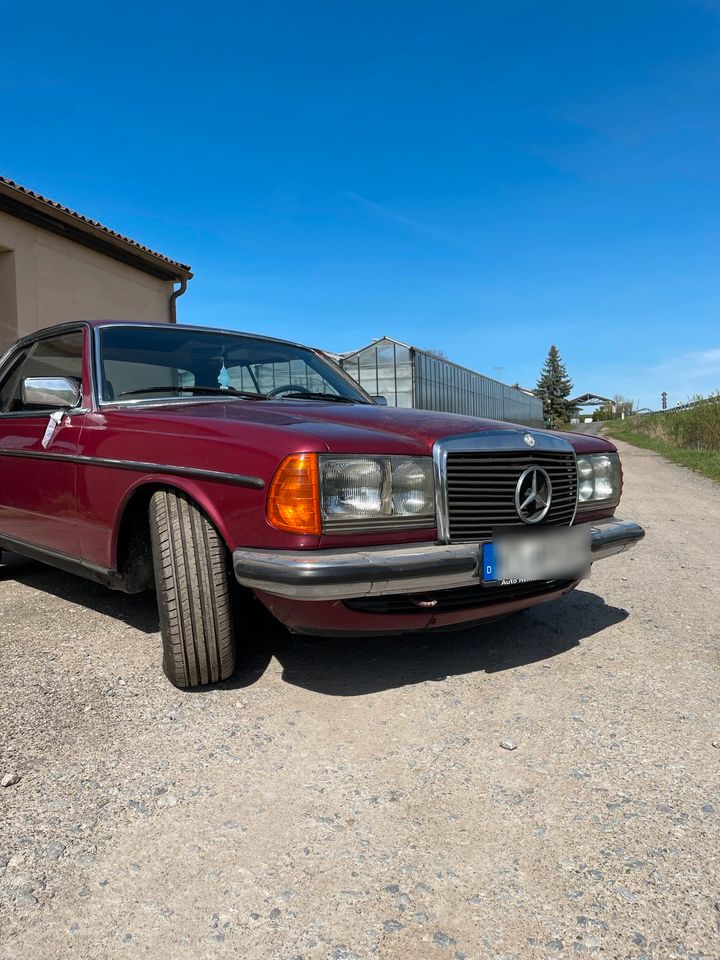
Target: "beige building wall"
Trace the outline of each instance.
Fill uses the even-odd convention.
[[[56,323],[92,318],[129,319],[169,322],[172,284],[62,237],[0,212],[0,354],[19,337]]]

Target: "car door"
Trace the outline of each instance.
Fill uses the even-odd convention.
[[[53,430],[51,415],[59,412],[51,406],[27,403],[23,395],[22,383],[28,377],[66,377],[83,383],[83,357],[86,328],[80,327],[43,335],[19,348],[7,357],[0,372],[0,536],[6,548],[12,548],[15,541],[21,553],[23,544],[77,558],[80,553],[75,494],[77,466],[74,459],[78,453],[80,433],[85,419],[84,410],[66,411]]]

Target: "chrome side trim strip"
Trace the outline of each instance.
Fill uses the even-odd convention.
[[[0,421],[23,419],[41,419],[45,422],[51,413],[57,412],[60,408],[56,406],[32,411],[20,411],[8,413],[2,413]],[[69,417],[85,415],[90,412],[89,408],[81,407],[63,409],[64,416]]]
[[[537,432],[531,429],[518,427],[496,429],[474,434],[456,435],[442,438],[433,444],[433,453],[438,541],[443,544],[450,543],[450,535],[448,513],[447,460],[448,451],[476,452],[481,451],[491,454],[498,451],[537,452],[555,452],[570,453],[576,458],[574,447],[569,441],[545,432]],[[535,441],[534,447],[529,447],[523,438],[529,434]],[[577,513],[577,498],[575,511]],[[572,524],[575,518],[573,514]]]
[[[117,577],[116,571],[89,562],[52,549],[19,539],[5,536],[0,534],[0,549],[44,563],[66,572],[81,576],[108,587],[113,588]]]
[[[0,448],[0,456],[15,458],[24,458],[73,463],[80,465],[100,467],[146,473],[154,473],[220,482],[259,490],[265,488],[265,481],[257,477],[196,468],[145,462],[86,456],[77,454],[48,453],[35,451]]]

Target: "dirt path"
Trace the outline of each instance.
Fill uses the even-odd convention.
[[[620,512],[645,524],[649,536],[632,554],[608,560],[571,597],[473,633],[367,641],[297,640],[277,630],[255,638],[248,668],[219,690],[183,694],[170,687],[160,672],[156,613],[150,600],[126,598],[29,563],[0,572],[0,626],[5,669],[0,704],[0,775],[17,770],[22,780],[0,791],[0,934],[1,958],[194,957],[288,960],[421,960],[598,956],[618,958],[720,957],[720,587],[720,488],[641,449],[625,448],[626,495]],[[498,747],[504,737],[518,742],[512,753]]]

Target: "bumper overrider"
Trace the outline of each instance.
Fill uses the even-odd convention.
[[[234,571],[239,584],[277,596],[298,600],[323,601],[466,587],[480,582],[480,550],[477,542],[450,544],[422,543],[405,546],[384,546],[306,551],[281,551],[239,548],[233,554]],[[613,519],[597,521],[590,526],[591,562],[622,552],[645,536],[645,530],[634,521]]]

